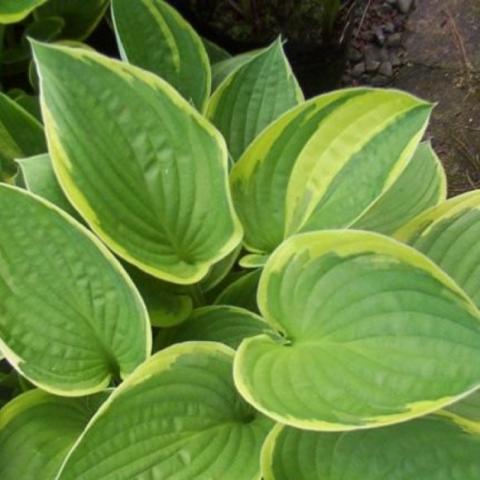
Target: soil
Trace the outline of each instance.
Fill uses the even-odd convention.
[[[366,0],[357,3],[354,18],[355,23],[347,57],[348,61],[347,67],[342,79],[342,86],[357,86],[361,85],[386,86],[390,84],[406,61],[406,54],[403,42],[403,35],[408,17],[413,6],[413,2],[410,2],[410,8],[402,10],[397,0]]]
[[[421,0],[407,22],[404,41],[408,62],[400,71],[393,83],[395,87],[411,92],[421,97],[437,103],[428,134],[447,171],[450,196],[480,187],[480,48],[480,2],[476,0]]]

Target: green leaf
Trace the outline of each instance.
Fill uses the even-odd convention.
[[[323,433],[303,431],[281,426],[277,426],[268,437],[264,446],[262,457],[262,467],[264,480],[404,480],[477,480],[480,476],[480,435],[463,430],[452,422],[435,415],[391,427],[344,433]]]
[[[372,206],[352,227],[358,229],[376,231],[390,236],[403,225],[422,212],[446,200],[447,192],[446,175],[441,163],[429,143],[422,143],[418,148],[411,161],[389,190],[381,197]]]
[[[258,284],[261,272],[260,270],[256,270],[243,275],[225,288],[217,297],[214,303],[218,305],[228,305],[242,307],[253,312],[258,312],[257,299],[256,299]]]
[[[162,0],[112,0],[112,6],[113,16],[118,43],[123,58],[131,63],[156,74],[164,79],[177,89],[186,99],[190,101],[201,111],[205,109],[211,88],[211,73],[209,59],[202,40],[189,24],[181,16],[175,9]]]
[[[0,93],[0,180],[7,180],[15,174],[16,170],[15,159],[22,158],[46,152],[47,149],[42,125],[31,115],[10,98],[2,93]]]
[[[35,11],[36,18],[43,18],[55,16],[61,17],[65,21],[64,36],[71,40],[84,40],[91,34],[103,17],[109,5],[109,0],[50,0]]]
[[[65,26],[65,21],[60,17],[52,16],[35,20],[26,27],[22,41],[27,42],[27,38],[31,38],[40,41],[54,41],[61,33]]]
[[[202,38],[203,43],[211,64],[212,66],[215,64],[228,59],[231,58],[230,53],[223,48],[211,41],[205,38]]]
[[[171,478],[177,480],[208,479],[237,480],[253,480],[259,478],[259,454],[260,448],[271,426],[271,422],[256,412],[243,402],[235,390],[232,380],[233,350],[220,344],[199,342],[177,345],[157,354],[145,363],[115,391],[94,417],[67,459],[58,478],[62,480],[103,480],[145,478]]]
[[[438,412],[442,415],[450,418],[465,429],[476,433],[480,435],[480,390],[477,391],[463,399],[445,408],[442,412]]]
[[[45,199],[54,204],[62,210],[73,216],[77,216],[76,212],[68,201],[61,189],[54,172],[49,154],[43,154],[37,156],[16,160],[20,167],[27,190]]]
[[[310,430],[338,431],[392,424],[432,412],[467,395],[480,386],[480,314],[466,294],[440,269],[426,257],[409,247],[379,234],[358,231],[336,230],[295,235],[277,249],[266,264],[259,284],[258,301],[262,315],[270,325],[281,333],[285,340],[279,343],[266,336],[258,336],[244,341],[239,348],[235,361],[235,383],[245,399],[258,409],[281,423]]]
[[[70,217],[54,206],[20,189],[3,185],[0,189],[0,312],[0,348],[8,361],[32,383],[50,392],[70,396],[78,396],[96,392],[108,386],[112,378],[126,377],[148,356],[151,349],[151,335],[148,319],[143,302],[133,284],[113,256],[91,233]]]
[[[263,267],[268,259],[268,255],[252,254],[248,254],[241,258],[239,262],[240,266],[247,269],[258,268],[263,268]]]
[[[396,233],[395,237],[409,244],[429,257],[451,276],[470,296],[479,309],[480,307],[480,191],[476,190],[453,198],[423,213],[402,228]]]
[[[230,75],[236,70],[251,61],[254,57],[258,56],[261,51],[258,50],[247,52],[231,57],[225,59],[213,65],[212,66],[212,90],[215,91],[221,84]]]
[[[38,96],[30,95],[20,90],[15,96],[9,95],[19,106],[40,122],[42,121],[40,108]]]
[[[7,24],[16,23],[20,21],[29,15],[33,10],[47,1],[48,0],[2,0],[0,6],[0,24]]]
[[[127,266],[127,271],[138,289],[146,305],[149,314],[151,325],[157,327],[171,327],[182,323],[190,316],[193,309],[193,301],[190,295],[186,292],[184,287],[168,283],[160,280],[130,266]]]
[[[284,53],[281,41],[277,40],[268,48],[255,55],[242,65],[243,59],[239,61],[240,66],[227,77],[214,93],[209,103],[207,115],[225,137],[230,153],[234,160],[238,159],[255,137],[282,114],[303,101],[303,96],[286,57]]]
[[[58,180],[68,199],[93,230],[115,253],[149,274],[173,283],[192,284],[203,278],[214,264],[226,256],[239,244],[242,232],[230,198],[227,175],[227,152],[221,135],[165,82],[154,75],[134,67],[85,50],[34,44],[35,57],[40,71],[42,107],[51,157]]]
[[[67,454],[87,425],[90,419],[108,396],[105,392],[88,397],[78,398],[64,398],[51,395],[40,390],[32,390],[21,395],[2,408],[0,412],[0,479],[5,480],[37,479],[46,480],[54,480]]]
[[[273,334],[270,327],[265,323],[261,317],[245,309],[231,306],[210,306],[196,309],[187,321],[173,329],[168,329],[168,332],[165,336],[162,345],[157,345],[163,347],[177,343],[192,341],[204,341],[219,342],[225,344],[234,349],[237,348],[243,339],[264,333],[269,333]]]
[[[241,248],[240,243],[237,248],[233,250],[230,254],[212,266],[206,277],[203,278],[199,285],[202,291],[206,292],[210,291],[216,287],[222,282],[232,269],[236,262],[238,258]]]
[[[412,157],[424,132],[431,110],[430,105],[408,94],[393,90],[347,89],[319,96],[288,112],[270,126],[255,140],[231,171],[231,185],[235,205],[245,230],[245,246],[254,253],[268,253],[294,233],[324,229],[349,227],[359,218],[393,185]]]

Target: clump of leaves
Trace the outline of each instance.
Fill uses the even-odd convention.
[[[5,358],[0,373],[0,390],[14,396],[0,411],[0,475],[1,479],[163,479],[288,480],[479,479],[480,473],[480,191],[446,200],[445,174],[430,144],[421,142],[433,106],[401,91],[362,88],[336,91],[305,102],[279,42],[259,51],[231,58],[211,44],[206,45],[176,11],[161,0],[113,0],[112,11],[122,62],[80,47],[31,42],[40,81],[42,124],[11,100],[0,96],[1,136],[5,183],[0,186],[0,351]],[[34,144],[36,150],[26,159],[20,154]]]

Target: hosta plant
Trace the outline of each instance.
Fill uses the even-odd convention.
[[[214,62],[212,51],[172,7],[160,0],[112,0],[112,18],[122,59],[109,58],[84,47],[31,42],[39,80],[42,123],[9,98],[0,97],[2,164],[9,168],[0,192],[0,392],[6,402],[0,411],[0,479],[5,480],[147,480],[445,480],[478,480],[480,468],[480,191],[447,200],[445,174],[430,144],[422,142],[432,105],[401,91],[362,88],[337,91],[305,101],[279,41],[259,51]]]

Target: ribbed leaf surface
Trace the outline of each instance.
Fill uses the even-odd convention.
[[[388,235],[392,234],[416,216],[429,208],[433,207],[446,200],[447,193],[446,176],[441,163],[429,143],[420,144],[411,161],[389,190],[384,193],[360,219],[355,222],[352,228],[376,231]]]
[[[434,411],[468,394],[480,386],[480,314],[466,294],[440,269],[426,257],[409,247],[375,233],[343,230],[311,233],[294,236],[275,251],[265,266],[259,286],[258,300],[263,317],[285,337],[281,342],[264,335],[245,340],[240,346],[235,361],[235,382],[243,396],[261,411],[282,423],[311,430],[348,430],[396,423]]]
[[[269,47],[256,55],[246,54],[239,58],[228,60],[230,67],[236,59],[238,67],[222,82],[213,95],[209,103],[207,115],[223,134],[226,140],[233,160],[238,160],[243,152],[259,133],[286,111],[303,101],[303,95],[286,58],[280,39]]]
[[[14,187],[0,186],[0,348],[9,362],[33,383],[51,392],[67,395],[83,395],[104,389],[113,378],[126,377],[150,354],[151,336],[148,319],[143,302],[133,284],[115,258],[92,234],[70,217],[52,205]]]
[[[25,479],[54,480],[67,454],[87,425],[90,419],[109,394],[101,393],[92,396],[73,399],[54,396],[39,390],[32,390],[17,397],[0,410],[0,479],[5,480],[20,480]]]
[[[42,102],[50,153],[59,182],[70,201],[100,238],[117,254],[146,272],[167,281],[186,284],[200,280],[214,263],[223,258],[237,246],[241,237],[241,229],[234,212],[227,185],[227,154],[223,140],[216,130],[167,84],[153,74],[85,50],[35,44],[34,50],[41,77]]]
[[[366,89],[347,89],[323,95],[311,100],[288,112],[259,135],[232,169],[231,184],[235,205],[245,230],[245,245],[253,252],[270,252],[286,238],[299,231],[313,231],[321,229],[350,227],[393,185],[412,157],[423,134],[431,109],[430,105],[414,97],[398,91]]]
[[[57,480],[107,480],[160,479],[190,480],[197,479],[254,480],[260,477],[259,454],[261,446],[271,426],[270,421],[260,415],[243,402],[235,390],[232,380],[232,367],[233,351],[221,344],[197,342],[174,346],[157,354],[144,364],[113,393],[94,418],[65,463]]]
[[[319,433],[279,427],[269,436],[264,448],[263,465],[264,480],[421,480],[475,480],[480,477],[480,435],[465,431],[453,422],[434,416],[424,418],[391,427],[346,433]]]
[[[210,94],[211,86],[211,74],[209,58],[202,40],[189,24],[183,19],[179,13],[163,0],[113,0],[113,16],[117,38],[123,58],[133,64],[159,75],[178,90],[187,100],[192,102],[199,110],[203,111]]]
[[[453,198],[423,213],[399,230],[395,235],[399,239],[408,243],[429,257],[442,268],[469,294],[480,309],[480,191],[474,191]]]

